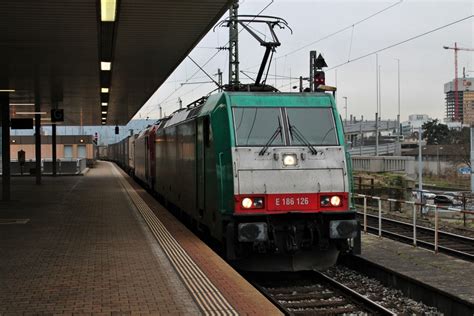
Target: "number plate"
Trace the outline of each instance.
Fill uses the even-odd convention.
[[[271,211],[280,211],[303,210],[315,210],[319,208],[317,194],[274,194],[268,195],[268,200],[267,209]]]

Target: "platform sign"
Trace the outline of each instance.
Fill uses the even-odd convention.
[[[33,129],[33,119],[31,118],[12,118],[11,121],[11,129]]]
[[[54,122],[63,122],[64,120],[64,110],[62,109],[51,109],[51,121]]]
[[[458,168],[458,173],[465,175],[471,174],[471,168],[467,167],[460,167],[462,168]]]

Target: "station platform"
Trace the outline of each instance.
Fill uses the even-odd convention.
[[[208,247],[179,222],[154,199],[116,166],[108,162],[99,162],[85,176],[45,177],[42,185],[36,185],[32,177],[12,178],[12,201],[0,203],[0,315],[88,314],[103,315],[281,315],[280,311]]]
[[[439,253],[435,254],[433,251],[409,245],[388,239],[369,234],[362,234],[362,253],[360,257],[364,258],[385,268],[396,272],[401,275],[447,293],[451,296],[467,302],[474,306],[474,263]]]

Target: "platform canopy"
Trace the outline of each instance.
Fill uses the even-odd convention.
[[[40,101],[42,111],[48,111],[53,107],[64,108],[66,125],[99,125],[104,121],[107,125],[126,124],[201,39],[223,15],[230,4],[229,0],[57,0],[0,0],[0,90],[16,90],[10,94],[11,117],[26,117],[16,112],[33,111],[35,99]]]

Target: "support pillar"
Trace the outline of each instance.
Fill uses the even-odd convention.
[[[36,184],[41,184],[41,115],[39,114],[35,114],[35,168]],[[35,112],[40,112],[41,108],[41,104],[40,103],[41,99],[39,95],[39,90],[35,91]]]
[[[11,197],[11,182],[10,159],[10,117],[9,98],[9,94],[7,93],[0,92],[1,121],[2,127],[2,133],[1,137],[2,143],[2,201],[9,201]]]
[[[53,176],[56,176],[57,172],[56,166],[57,154],[57,139],[56,128],[56,124],[52,124],[52,166],[52,172]]]

